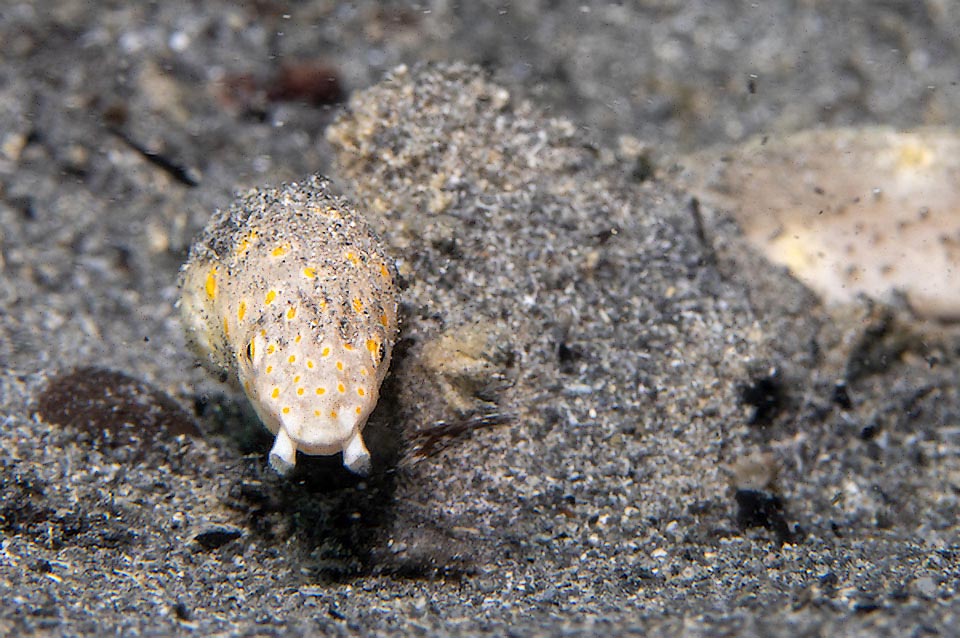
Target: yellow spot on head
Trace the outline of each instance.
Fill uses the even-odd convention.
[[[335,419],[336,417],[337,419],[337,413],[335,410],[330,412],[330,417]]]
[[[379,344],[376,340],[372,339],[368,339],[366,342],[366,347],[368,351],[375,354],[379,352]]]
[[[210,299],[214,299],[216,297],[217,287],[217,283],[216,279],[217,273],[217,267],[212,267],[207,275],[205,283],[205,290],[207,295]]]
[[[354,346],[351,344],[348,343],[343,345],[344,350],[348,351],[352,351],[354,350]]]
[[[246,313],[247,305],[245,300],[241,300],[238,307],[238,321],[242,321]]]
[[[279,397],[280,393],[280,391],[279,387],[274,387],[273,391],[272,389],[271,397],[275,399]]]
[[[266,371],[267,375],[268,374],[272,373],[273,369],[273,366],[267,366]]]
[[[317,387],[316,389],[316,393],[317,395],[321,395],[325,394],[326,390],[325,388],[321,387]]]
[[[224,317],[223,320],[223,327],[224,333],[228,338],[229,336],[229,323],[226,317]]]
[[[324,347],[321,353],[322,358],[323,357],[327,357],[329,356],[331,352],[329,347]]]
[[[312,360],[307,360],[306,364],[308,368],[308,369],[312,369],[314,366],[314,364]]]
[[[298,334],[295,338],[295,343],[300,343],[302,339],[301,335]]]
[[[339,383],[337,387],[339,393],[345,393],[345,386],[341,383]]]
[[[318,417],[321,415],[321,411],[319,410],[314,410],[314,416]]]
[[[340,371],[342,371],[344,369],[344,365],[342,361],[337,361],[336,364],[336,368]]]
[[[383,277],[387,279],[391,278],[390,277],[390,274],[388,270],[385,265],[381,264],[380,265],[380,272]]]
[[[311,279],[316,278],[317,274],[317,269],[310,267],[305,267],[302,272],[304,276]]]
[[[301,377],[300,375],[296,375],[293,380],[295,384],[296,383],[300,381]]]
[[[269,290],[266,295],[265,299],[265,303],[268,305],[274,302],[277,296],[277,292],[274,290]]]
[[[362,408],[358,406],[355,411],[358,415],[362,413]]]
[[[348,252],[346,255],[346,259],[355,265],[357,265],[359,260],[353,252]]]
[[[357,394],[362,397],[365,396],[365,390],[362,388],[358,388],[357,390]]]
[[[271,252],[272,257],[280,257],[284,255],[289,251],[290,247],[288,244],[282,244],[274,248]]]
[[[273,344],[269,344],[266,350],[267,354],[273,354],[276,350],[276,346]]]
[[[295,318],[296,314],[296,308],[294,307],[290,307],[287,312],[286,315],[288,320],[291,320]]]
[[[305,390],[302,387],[297,389],[297,395],[303,396]]]
[[[294,363],[296,360],[296,356],[294,355],[290,355],[289,360],[288,358],[289,363]]]
[[[282,409],[282,413],[284,414],[288,414],[290,411],[290,407],[283,407]]]
[[[253,230],[248,233],[248,235],[239,242],[235,250],[235,256],[243,256],[249,249],[257,237],[257,230]]]
[[[353,309],[358,313],[362,312],[363,308],[363,301],[359,298],[354,298],[352,301]]]
[[[363,376],[367,376],[368,374],[368,369],[365,367],[364,367],[360,369],[360,375]]]
[[[388,318],[386,314],[381,314],[379,320],[381,324],[385,327],[389,326],[388,325]]]

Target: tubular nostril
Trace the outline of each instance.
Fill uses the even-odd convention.
[[[269,462],[272,468],[278,473],[285,476],[290,474],[295,467],[296,457],[296,444],[288,435],[285,429],[282,426],[277,433],[273,447],[270,452],[269,457]]]
[[[363,476],[368,476],[371,469],[371,464],[370,455],[364,443],[361,435],[358,430],[343,449],[343,458],[344,466],[354,473]]]

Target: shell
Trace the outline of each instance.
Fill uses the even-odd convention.
[[[895,292],[905,296],[911,308],[920,316],[950,321],[960,320],[960,287],[956,284],[960,258],[960,129],[939,126],[901,132],[883,126],[852,129],[828,129],[800,132],[781,138],[763,136],[736,147],[706,150],[684,158],[681,183],[704,202],[730,211],[737,220],[749,241],[773,262],[781,264],[831,305],[849,304],[861,294],[888,302]]]
[[[361,432],[377,401],[398,330],[397,270],[366,222],[345,201],[330,194],[330,183],[322,177],[311,177],[306,183],[283,185],[276,189],[255,189],[242,196],[226,210],[217,211],[192,247],[180,278],[180,311],[189,344],[208,368],[237,379],[266,427],[276,435],[269,462],[282,475],[294,468],[297,449],[307,454],[331,455],[342,451],[344,466],[360,475],[369,472],[370,457]]]

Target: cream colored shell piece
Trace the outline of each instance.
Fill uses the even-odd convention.
[[[682,183],[702,200],[733,213],[748,239],[772,261],[786,266],[796,277],[820,294],[828,304],[844,304],[862,294],[883,300],[896,291],[905,295],[912,308],[922,316],[951,320],[960,318],[960,132],[951,128],[925,128],[906,133],[878,126],[859,129],[829,129],[796,133],[783,138],[757,138],[737,147],[699,152],[683,159]]]
[[[188,342],[207,367],[237,379],[266,427],[276,435],[269,462],[280,473],[289,472],[295,464],[296,452],[325,455],[343,452],[344,465],[356,473],[366,474],[371,462],[361,433],[377,401],[398,329],[397,270],[364,220],[344,201],[330,194],[328,180],[315,176],[303,183],[249,191],[226,210],[218,211],[191,248],[187,263],[182,267],[180,310]]]

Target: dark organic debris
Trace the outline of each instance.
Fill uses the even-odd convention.
[[[735,492],[735,499],[738,507],[737,516],[737,523],[743,529],[754,527],[762,527],[773,532],[781,544],[792,540],[793,536],[783,510],[782,500],[774,494],[762,490],[740,489]]]
[[[437,422],[425,430],[418,432],[411,446],[411,458],[425,458],[433,456],[440,452],[477,429],[501,425],[509,421],[514,415],[507,413],[494,413],[477,414],[454,422]]]
[[[178,601],[172,606],[172,610],[177,619],[181,621],[188,622],[192,619],[192,614],[190,609],[183,601]]]
[[[645,182],[651,179],[655,176],[657,170],[657,166],[649,154],[645,153],[637,157],[634,163],[631,175],[636,181],[640,183]]]
[[[112,133],[132,149],[139,153],[144,159],[165,172],[178,182],[189,187],[195,187],[199,185],[200,178],[198,170],[183,164],[165,154],[152,149],[134,139],[122,131],[110,129]]]
[[[53,425],[75,429],[88,437],[94,445],[105,445],[110,448],[129,446],[144,451],[156,442],[182,435],[199,436],[199,431],[192,417],[169,396],[143,382],[119,372],[93,367],[81,367],[52,378],[36,399],[36,413],[43,422]]]
[[[881,424],[874,422],[866,425],[860,430],[859,436],[862,440],[867,441],[874,439],[881,430]]]
[[[921,352],[925,350],[917,333],[907,324],[900,322],[889,307],[871,303],[869,313],[864,320],[864,327],[849,355],[844,376],[848,384],[873,375],[883,373],[899,362],[903,353],[910,350]]]
[[[193,540],[199,544],[204,550],[212,550],[221,547],[229,542],[242,536],[242,531],[236,528],[220,526],[215,526],[201,532],[196,535]]]
[[[584,356],[584,350],[578,345],[570,345],[565,342],[560,342],[557,348],[557,356],[560,366],[560,370],[562,374],[576,374],[576,365]]]
[[[853,406],[847,383],[841,379],[834,386],[831,398],[834,404],[835,404],[844,410],[850,410]]]
[[[743,386],[740,391],[741,403],[753,407],[753,411],[748,420],[749,425],[769,425],[784,407],[786,396],[778,370],[772,368],[767,374],[753,378],[749,384]]]
[[[317,106],[338,103],[344,96],[338,72],[335,68],[321,62],[309,61],[283,65],[267,84],[266,95],[270,101],[301,101]]]
[[[261,117],[265,117],[270,104],[280,102],[299,102],[318,107],[340,103],[345,96],[339,71],[333,66],[317,60],[281,64],[268,78],[250,73],[239,73],[228,75],[220,82],[219,94],[221,102],[225,107]]]

